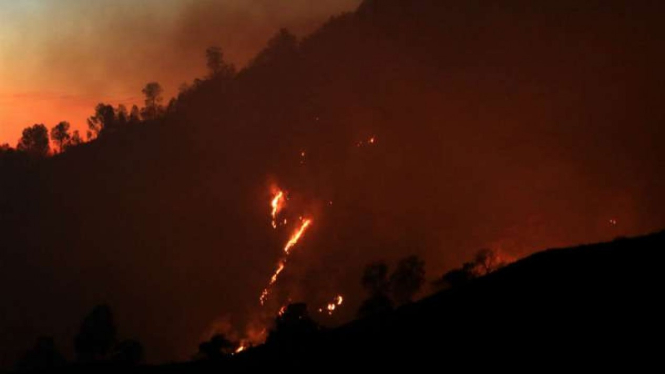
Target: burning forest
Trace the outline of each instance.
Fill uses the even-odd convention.
[[[533,324],[556,336],[557,319],[545,327],[533,315],[561,316],[563,322],[594,324],[580,308],[578,321],[556,305],[580,304],[599,315],[607,284],[629,305],[645,305],[617,281],[621,254],[630,265],[629,242],[647,259],[662,240],[658,235],[626,240],[665,228],[662,80],[664,49],[663,4],[611,0],[602,6],[578,1],[484,3],[425,0],[371,0],[279,1],[128,1],[39,0],[0,5],[0,226],[0,291],[7,301],[0,320],[0,368],[42,369],[70,363],[89,365],[183,362],[237,364],[239,368],[340,357],[339,364],[365,358],[359,352],[385,349],[384,362],[425,354],[418,344],[431,330],[458,340],[454,345],[443,338],[437,347],[456,353],[459,347],[505,346],[496,336],[514,336],[506,327]],[[596,242],[608,243],[572,251],[538,251]],[[479,342],[464,331],[487,338]]]

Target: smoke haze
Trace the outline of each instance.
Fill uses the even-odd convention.
[[[14,146],[22,129],[35,123],[44,123],[50,126],[67,119],[78,129],[85,129],[85,119],[92,114],[95,105],[99,102],[122,103],[128,105],[141,103],[141,90],[147,82],[158,81],[165,87],[167,96],[175,95],[180,85],[205,74],[204,50],[215,44],[223,49],[226,59],[240,67],[245,65],[280,27],[286,27],[298,35],[306,34],[335,14],[356,9],[361,0],[281,1],[259,0],[109,0],[97,1],[75,0],[0,1],[0,144],[6,142]]]

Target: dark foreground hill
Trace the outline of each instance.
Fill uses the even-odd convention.
[[[639,366],[657,360],[658,326],[662,317],[662,309],[659,305],[662,294],[661,284],[665,231],[652,235],[572,248],[550,250],[538,253],[486,276],[385,314],[357,321],[291,346],[278,345],[258,347],[226,360],[137,368],[141,371],[159,373],[185,373],[260,370],[290,371],[371,368],[375,370],[400,367],[425,368],[455,368],[476,369],[486,367],[510,366],[534,362],[536,370],[564,364],[591,364],[595,367],[611,365],[620,361]]]

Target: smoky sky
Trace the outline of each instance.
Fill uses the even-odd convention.
[[[252,0],[117,0],[92,1],[76,0],[29,0],[16,2],[4,1],[0,3],[0,129],[0,142],[14,145],[22,129],[34,123],[46,123],[49,127],[61,120],[68,120],[77,128],[82,129],[95,104],[100,101],[129,104],[141,102],[141,87],[150,81],[158,81],[165,87],[167,96],[175,94],[182,83],[189,82],[205,73],[204,50],[211,45],[222,47],[227,60],[242,68],[281,26],[301,35],[311,31],[332,15],[353,10],[359,5],[360,0],[286,1]]]

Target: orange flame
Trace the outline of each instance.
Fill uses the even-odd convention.
[[[268,288],[265,288],[262,292],[260,298],[260,304],[263,305],[264,305],[265,301],[266,300],[269,293],[269,292]]]
[[[279,275],[284,269],[285,267],[285,260],[281,260],[279,264],[268,285],[263,291],[260,297],[260,301],[261,305],[263,305],[268,296],[269,292],[269,288],[276,282]]]
[[[342,305],[343,301],[343,296],[339,295],[337,296],[336,296],[334,300],[326,306],[326,310],[330,316],[331,314],[332,316],[333,312],[337,309],[337,307]],[[323,308],[319,309],[319,312],[323,312]]]
[[[267,287],[263,291],[260,297],[260,302],[263,306],[269,294],[269,289],[277,280],[279,275],[284,269],[286,265],[286,261],[290,251],[298,242],[312,223],[312,219],[305,219],[300,228],[294,232],[287,243],[284,248],[285,256],[279,263],[277,268],[270,281]]]
[[[271,202],[271,207],[272,227],[276,229],[277,227],[276,218],[278,213],[283,209],[284,205],[284,195],[283,191],[279,190],[274,197]]]
[[[281,261],[283,262],[280,262],[276,271],[273,275],[272,277],[269,285],[271,285],[275,283],[276,282],[279,275],[284,269],[285,267],[285,261]]]
[[[284,248],[284,252],[288,255],[290,251],[298,242],[302,236],[311,224],[312,223],[311,219],[306,219],[298,230],[292,235],[290,239],[287,243]]]
[[[247,344],[243,341],[244,342],[241,342],[239,346],[234,352],[234,354],[237,354],[243,351],[247,348]]]

